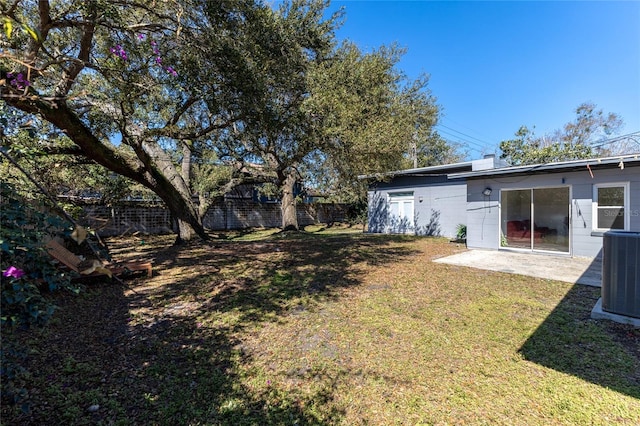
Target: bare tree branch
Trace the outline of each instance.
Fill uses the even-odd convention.
[[[62,73],[62,79],[58,84],[54,92],[57,97],[66,96],[69,92],[79,74],[83,69],[86,63],[88,63],[94,34],[95,26],[94,24],[87,24],[84,27],[77,59],[71,63],[71,66]]]

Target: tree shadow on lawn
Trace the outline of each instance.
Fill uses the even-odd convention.
[[[603,320],[592,320],[590,316],[591,310],[600,296],[601,289],[577,284],[573,286],[552,312],[523,345],[520,350],[525,359],[555,370],[576,376],[582,379],[636,398],[640,398],[640,330],[631,326]]]
[[[410,241],[416,237],[390,236],[382,238],[378,236],[314,236],[308,237],[278,238],[257,242],[239,242],[219,244],[215,249],[201,250],[202,246],[196,246],[197,254],[193,255],[195,247],[170,248],[159,251],[156,258],[157,270],[161,275],[168,274],[167,285],[145,290],[145,298],[154,299],[156,304],[161,300],[170,301],[177,297],[188,295],[199,298],[206,294],[203,309],[213,309],[224,312],[234,310],[245,314],[241,321],[259,321],[285,314],[293,309],[299,309],[299,303],[323,300],[334,297],[340,289],[361,285],[361,268],[379,266],[397,261],[416,252],[404,246],[394,246],[393,243]],[[197,277],[192,274],[171,275],[176,268],[187,268],[199,271]]]
[[[415,252],[405,246],[393,244],[408,238],[357,238],[317,238],[311,241],[293,239],[252,243],[224,243],[215,248],[200,244],[162,249],[154,253],[156,278],[131,283],[135,292],[128,291],[113,283],[90,284],[86,292],[78,298],[65,298],[53,324],[39,336],[31,337],[28,367],[34,377],[30,387],[32,412],[28,416],[11,411],[13,417],[4,420],[21,424],[218,424],[227,425],[260,424],[336,424],[344,415],[344,408],[333,403],[333,392],[341,372],[313,375],[314,391],[286,390],[271,385],[268,375],[252,363],[252,354],[243,343],[243,338],[258,329],[263,322],[286,321],[286,315],[315,308],[320,301],[339,297],[340,289],[361,285],[360,268],[398,261]],[[174,277],[172,270],[187,270]]]

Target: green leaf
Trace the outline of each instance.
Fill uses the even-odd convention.
[[[13,25],[9,17],[4,17],[4,21],[3,25],[5,34],[8,39],[12,38],[11,37],[11,34],[13,29]]]
[[[40,42],[41,40],[41,36],[38,30],[37,29],[33,29],[27,25],[26,24],[22,24],[22,26],[23,30],[29,34],[36,42]]]

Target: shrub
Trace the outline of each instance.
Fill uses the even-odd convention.
[[[26,202],[18,197],[10,184],[2,183],[0,187],[0,217],[2,226],[0,228],[0,265],[3,272],[2,278],[1,313],[0,319],[2,326],[23,324],[27,326],[46,322],[53,312],[53,305],[43,296],[43,292],[51,292],[62,289],[77,291],[70,283],[71,275],[62,272],[53,265],[43,246],[44,235],[53,235],[70,232],[72,228],[59,217],[28,206]]]
[[[346,216],[346,221],[350,226],[359,225],[366,225],[368,218],[368,205],[366,200],[359,200],[349,204]]]
[[[53,314],[54,304],[45,294],[60,290],[79,291],[71,283],[71,275],[61,271],[53,265],[43,246],[43,238],[47,235],[70,233],[71,229],[61,218],[28,206],[26,201],[19,196],[12,186],[6,183],[0,183],[0,265],[1,269],[0,324],[3,333],[2,348],[0,353],[3,399],[8,402],[25,404],[26,390],[21,386],[26,372],[20,365],[24,356],[24,348],[17,347],[11,340],[9,331],[17,326],[28,328],[32,326],[45,324]]]

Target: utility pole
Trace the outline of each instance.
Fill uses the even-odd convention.
[[[414,135],[414,138],[412,142],[411,150],[413,162],[413,169],[418,168],[417,148],[417,143]]]

